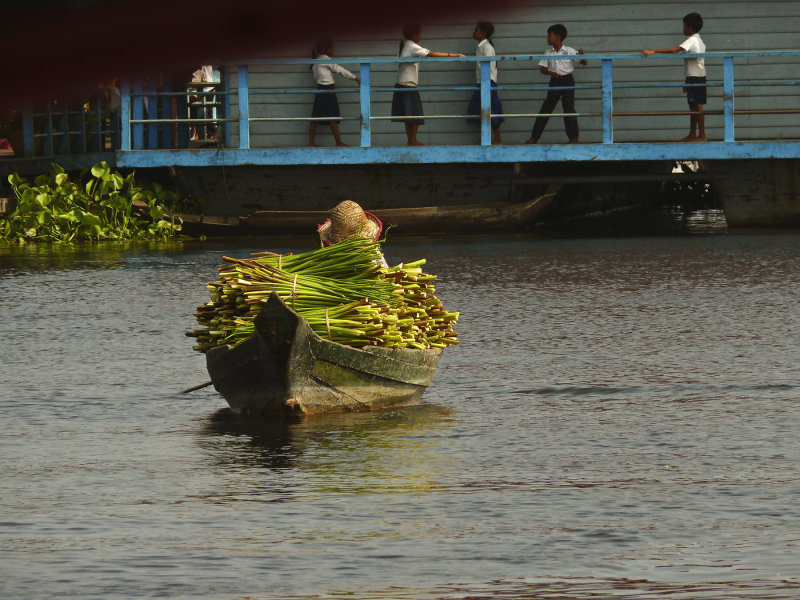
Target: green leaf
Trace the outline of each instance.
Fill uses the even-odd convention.
[[[69,178],[67,174],[62,172],[63,173],[58,173],[56,176],[56,183],[58,186],[62,186],[63,184],[69,180]]]
[[[110,170],[106,162],[102,160],[102,162],[92,167],[91,170],[93,176],[99,179],[102,178],[108,174]]]
[[[155,221],[159,220],[163,216],[165,212],[161,206],[157,205],[152,205],[149,209],[150,217]]]

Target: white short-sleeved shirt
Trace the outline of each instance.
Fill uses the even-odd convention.
[[[488,39],[485,39],[478,43],[476,51],[476,56],[488,56],[492,57],[496,55],[495,49]],[[497,83],[497,61],[490,61],[490,80]],[[481,67],[480,63],[476,63],[476,81],[480,84],[481,76],[480,77]]]
[[[702,77],[706,76],[706,72],[703,58],[687,58],[685,61],[685,77]],[[679,45],[686,53],[702,53],[706,52],[706,47],[699,34],[695,33]]]
[[[546,67],[551,72],[555,73],[560,76],[571,74],[574,70],[574,61],[570,60],[542,60],[537,64],[541,67]],[[563,46],[557,51],[551,46],[545,53],[549,56],[578,56],[578,52],[571,47]]]
[[[355,80],[356,76],[348,70],[337,64],[314,64],[312,68],[315,83],[319,85],[331,85],[335,83],[334,77],[334,73],[338,74],[346,79]],[[330,59],[330,55],[320,54],[317,59]]]
[[[399,63],[396,84],[418,86],[419,63]],[[426,57],[430,54],[429,50],[424,48],[410,40],[406,39],[402,50],[400,54],[400,58],[409,58],[413,57],[422,58]]]

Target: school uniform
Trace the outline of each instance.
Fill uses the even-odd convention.
[[[418,87],[419,68],[419,63],[399,63],[395,86],[396,90],[407,90],[405,91],[395,91],[392,100],[392,110],[391,115],[400,117],[407,116],[420,116],[424,114],[419,92],[414,89]],[[406,39],[400,54],[401,59],[414,57],[423,58],[429,55],[430,51],[410,40]],[[393,121],[400,121],[420,125],[424,124],[424,119],[418,118],[416,119],[393,119]]]
[[[704,64],[704,59],[701,57],[689,58],[684,60],[685,68],[685,84],[706,84],[706,72]],[[679,45],[684,52],[698,54],[706,52],[706,47],[699,34],[695,33]],[[706,105],[707,95],[706,87],[693,87],[686,87],[688,104]]]
[[[546,114],[552,113],[560,99],[564,113],[575,113],[575,89],[557,89],[564,87],[571,87],[575,85],[574,79],[572,74],[574,70],[574,60],[553,60],[543,59],[537,65],[541,67],[546,67],[548,71],[556,73],[557,77],[550,79],[548,92],[545,100],[538,112]],[[568,116],[563,118],[567,136],[570,140],[579,138],[579,131],[577,117],[573,116]],[[551,46],[546,52],[546,56],[578,56],[578,52],[571,47],[563,46],[557,51]],[[537,117],[532,130],[531,136],[535,141],[539,139],[545,127],[549,117]]]
[[[490,105],[492,114],[503,114],[503,109],[496,89],[497,83],[497,61],[490,61]],[[497,55],[492,44],[487,38],[478,43],[476,50],[476,56],[480,57],[483,56],[492,57]],[[480,115],[480,90],[476,90],[473,94],[468,104],[467,115]],[[491,122],[492,127],[498,127],[505,119],[501,117],[492,117]],[[476,82],[480,85],[481,77],[481,67],[480,63],[476,63]],[[468,118],[467,123],[480,124],[480,118]]]
[[[335,84],[334,73],[351,80],[355,80],[356,76],[348,70],[337,64],[323,64],[314,64],[312,68],[314,78],[317,90],[331,90],[335,89]],[[312,117],[330,117],[332,121],[318,121],[316,122],[326,124],[341,118],[337,95],[331,91],[326,93],[318,93],[314,95],[314,102],[312,110]],[[319,54],[318,59],[330,59],[330,57],[324,54]]]

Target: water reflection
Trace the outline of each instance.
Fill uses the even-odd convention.
[[[184,250],[184,240],[167,240],[163,241],[142,241],[60,244],[39,243],[0,245],[0,275],[29,272],[55,270],[116,269],[124,266],[126,259],[136,255],[150,256],[176,253]]]
[[[454,600],[458,598],[472,600],[484,599],[501,600],[523,599],[534,600],[550,600],[554,598],[582,598],[596,600],[614,600],[624,597],[640,600],[654,600],[666,597],[678,599],[717,598],[748,600],[774,600],[784,598],[794,598],[800,590],[800,584],[794,581],[779,579],[743,579],[732,581],[717,581],[698,584],[689,584],[622,578],[535,577],[517,580],[499,579],[483,583],[472,583],[456,584],[427,589],[409,588],[394,586],[387,589],[371,590],[371,597],[387,600]],[[353,594],[347,591],[335,592],[329,594],[329,598],[352,598]]]
[[[302,484],[296,493],[381,493],[429,490],[437,486],[445,461],[440,450],[447,430],[454,421],[450,408],[423,404],[386,411],[323,415],[292,421],[263,421],[240,417],[228,409],[220,410],[209,417],[201,426],[198,444],[212,459],[214,466],[223,468],[231,476],[230,485],[243,484],[236,492],[237,497],[260,490],[272,480],[284,493],[293,484],[279,477],[294,474],[303,474]],[[252,471],[262,471],[265,479],[253,481]],[[232,474],[237,472],[247,474],[239,480]]]

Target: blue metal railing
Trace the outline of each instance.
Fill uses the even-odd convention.
[[[251,114],[251,96],[265,94],[312,94],[328,92],[308,88],[250,89],[250,66],[304,66],[327,63],[359,65],[360,87],[351,89],[338,89],[337,93],[359,93],[360,147],[372,147],[372,122],[398,118],[373,112],[374,94],[392,92],[394,88],[373,85],[373,76],[377,66],[421,62],[414,58],[385,57],[379,58],[268,60],[236,65],[237,89],[232,89],[232,69],[227,68],[222,83],[209,92],[190,92],[200,97],[212,97],[219,106],[216,116],[176,117],[174,107],[171,112],[166,109],[172,98],[185,98],[189,92],[160,92],[144,89],[141,79],[121,82],[120,126],[118,131],[103,131],[104,136],[111,135],[114,148],[124,151],[185,148],[186,128],[193,125],[213,124],[220,127],[218,145],[231,148],[231,123],[238,123],[238,149],[251,150],[251,125],[258,122],[313,121],[312,117],[255,116]],[[739,110],[735,108],[735,90],[741,86],[799,86],[800,82],[789,78],[770,81],[737,80],[735,76],[735,59],[770,58],[794,58],[787,72],[796,64],[800,51],[716,52],[689,55],[683,54],[643,56],[636,54],[588,54],[580,56],[581,60],[600,63],[600,84],[574,85],[570,89],[594,89],[600,92],[600,112],[556,113],[547,116],[601,117],[602,144],[613,144],[615,117],[692,114],[687,111],[614,112],[615,89],[687,87],[685,83],[635,82],[614,83],[615,67],[634,64],[638,61],[681,61],[691,56],[722,60],[722,82],[708,82],[707,87],[722,87],[723,97],[722,110],[706,111],[705,115],[723,115],[723,141],[736,142],[735,118],[736,114],[800,114],[800,110],[794,107],[758,110]],[[530,62],[534,64],[540,60],[573,60],[577,58],[528,54],[490,57],[432,58],[422,59],[426,63],[461,63],[473,70],[475,62],[480,65],[480,83],[474,85],[428,86],[416,88],[420,91],[480,91],[480,143],[484,146],[491,145],[491,117],[517,118],[541,116],[537,113],[515,113],[491,114],[490,62]],[[26,154],[33,151],[33,139],[43,138],[45,152],[58,153],[53,139],[62,135],[58,149],[65,149],[63,140],[70,138],[69,127],[54,126],[54,121],[64,124],[51,115],[45,119],[45,130],[34,131],[34,114],[29,108],[23,114]],[[497,85],[499,91],[548,90],[548,85]],[[425,115],[426,119],[461,119],[469,115]],[[231,118],[231,100],[234,96],[238,101],[238,118]],[[180,128],[184,133],[176,144],[169,128]],[[78,148],[88,148],[85,140]],[[145,111],[145,100],[150,110]],[[209,84],[196,84],[200,88]]]
[[[723,114],[724,142],[735,142],[734,114],[773,114],[800,113],[797,109],[784,109],[749,111],[734,111],[735,85],[766,85],[799,86],[799,81],[762,82],[734,81],[734,58],[751,58],[800,57],[800,51],[771,51],[751,52],[737,51],[733,52],[712,52],[701,54],[660,54],[647,57],[637,54],[584,54],[579,59],[601,62],[601,86],[591,85],[571,86],[563,89],[601,89],[602,143],[609,144],[614,143],[614,116],[648,116],[682,114],[692,114],[688,112],[661,112],[657,111],[618,113],[613,112],[613,90],[628,88],[688,87],[686,83],[651,83],[615,84],[613,78],[613,61],[670,60],[682,60],[689,58],[723,59],[723,111],[705,111],[706,115]],[[510,61],[575,60],[573,56],[519,55],[501,55],[494,57],[428,58],[424,62],[440,62],[479,63],[481,75],[480,86],[451,86],[419,87],[419,91],[460,90],[480,90],[481,112],[481,145],[491,145],[491,117],[538,117],[539,113],[513,114],[491,114],[490,109],[490,62]],[[392,91],[392,88],[372,88],[371,83],[372,66],[376,65],[420,62],[414,58],[360,58],[356,59],[280,60],[260,61],[255,65],[305,65],[331,63],[347,65],[356,63],[360,65],[360,99],[361,147],[371,147],[371,121],[394,118],[390,116],[374,116],[371,112],[371,97],[374,92]],[[249,117],[249,96],[251,92],[246,85],[248,65],[239,65],[240,79],[240,131],[246,129],[247,146],[239,144],[241,148],[249,148],[249,124],[256,120]],[[549,86],[511,86],[497,85],[496,90],[547,90]],[[309,90],[264,90],[263,93],[316,93]],[[596,116],[598,113],[554,113],[546,116]],[[462,118],[467,115],[433,115],[424,118]],[[705,87],[720,87],[719,83],[710,82]],[[244,99],[246,113],[241,112]],[[270,120],[290,120],[277,117]]]

